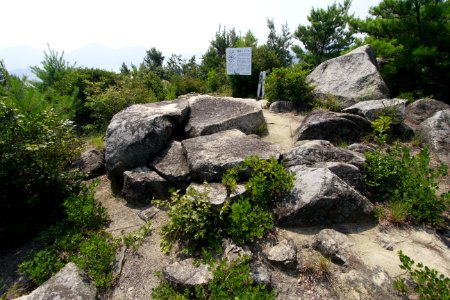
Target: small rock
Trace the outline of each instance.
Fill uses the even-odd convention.
[[[193,183],[187,188],[193,188],[197,191],[201,193],[207,192],[209,196],[209,203],[216,209],[220,210],[227,199],[227,193],[226,189],[224,185],[220,183],[212,183],[204,184]],[[241,184],[237,184],[235,191],[231,193],[229,199],[235,199],[244,193],[245,193],[245,186]]]
[[[148,204],[154,199],[169,199],[170,197],[169,191],[170,185],[166,180],[153,171],[146,167],[132,169],[134,170],[124,172],[124,182],[122,192],[122,196],[129,202],[136,204]]]
[[[75,168],[79,170],[86,175],[86,179],[90,179],[104,174],[106,170],[105,167],[104,150],[100,150],[93,148],[91,148],[82,153],[79,159],[78,159],[72,164],[71,168]]]
[[[252,258],[253,256],[252,252],[247,248],[249,247],[244,246],[244,248],[239,246],[235,244],[230,240],[226,238],[223,242],[223,246],[225,249],[223,255],[223,256],[228,262],[232,262],[242,258],[245,256]]]
[[[190,258],[185,260],[174,263],[163,268],[163,274],[164,278],[176,288],[180,290],[187,288],[193,288],[197,286],[205,286],[211,281],[213,277],[212,273],[209,269],[208,265],[200,263],[201,264],[194,264],[194,259]]]
[[[341,265],[349,265],[351,262],[356,260],[356,255],[352,252],[351,247],[353,244],[346,235],[332,229],[323,229],[315,236],[314,240],[313,247],[317,250],[323,255],[330,258],[334,262]]]
[[[271,285],[271,273],[268,267],[264,264],[258,264],[251,265],[251,269],[250,276],[254,281],[255,283],[259,284],[263,284],[269,286]]]
[[[144,221],[146,222],[152,219],[155,215],[159,213],[160,210],[156,207],[153,207],[153,206],[149,208],[138,212],[138,216]]]
[[[285,113],[292,112],[294,109],[294,102],[290,101],[277,101],[270,104],[269,111],[273,113]]]
[[[273,247],[263,252],[266,254],[268,261],[275,266],[280,267],[283,269],[294,269],[298,266],[297,255],[297,249],[293,241],[285,239]]]

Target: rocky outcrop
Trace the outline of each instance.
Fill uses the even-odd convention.
[[[182,141],[182,145],[186,155],[192,179],[201,182],[205,181],[212,182],[216,182],[220,181],[225,170],[241,163],[248,155],[257,155],[262,159],[268,159],[273,156],[278,159],[280,154],[277,147],[273,145],[256,138],[248,136],[238,130],[229,130],[206,136],[202,136]]]
[[[357,114],[364,117],[371,122],[377,119],[378,115],[388,115],[395,118],[395,120],[402,121],[405,117],[405,112],[407,100],[394,98],[396,99],[371,100],[359,102],[343,110],[343,112]]]
[[[295,173],[295,177],[294,186],[290,193],[279,202],[275,204],[273,211],[279,222],[286,225],[317,225],[372,221],[373,204],[364,196],[327,168],[311,168],[303,166],[296,166],[287,169]]]
[[[325,61],[313,70],[307,77],[308,82],[314,86],[314,91],[316,97],[323,98],[331,96],[337,97],[344,109],[362,100],[372,100],[389,98],[389,90],[382,78],[379,72],[376,58],[369,44],[353,50],[347,54]]]
[[[53,299],[72,299],[95,300],[97,295],[97,289],[90,281],[85,271],[78,268],[74,263],[70,262],[56,274],[30,294],[16,299],[17,300],[30,300]]]
[[[122,182],[122,175],[124,171],[146,165],[156,153],[164,149],[167,143],[178,128],[184,121],[189,111],[188,100],[175,100],[173,101],[165,101],[154,103],[133,105],[118,113],[113,117],[106,131],[105,156],[106,166],[111,179],[120,185]]]
[[[364,164],[366,158],[362,154],[348,150],[333,146],[329,141],[321,140],[314,140],[310,141],[307,141],[289,151],[282,154],[282,159],[284,166],[289,167],[299,165],[313,166],[322,162],[342,162],[351,164],[360,167]]]
[[[343,142],[350,143],[360,142],[364,136],[372,131],[370,123],[363,117],[351,114],[319,110],[313,112],[306,117],[294,135],[294,141],[305,140],[326,140],[336,144]]]
[[[78,159],[72,164],[71,168],[75,168],[84,173],[87,179],[95,178],[104,174],[105,172],[105,168],[104,151],[93,148],[85,150]]]
[[[133,169],[133,170],[124,172],[124,183],[122,191],[122,197],[129,202],[135,204],[149,204],[154,199],[169,199],[170,197],[169,191],[170,185],[166,180],[153,171],[146,167]]]
[[[181,142],[171,141],[165,149],[157,156],[153,160],[150,164],[150,167],[156,171],[160,175],[174,185],[179,188],[184,189],[189,185],[190,179],[190,173],[188,164],[182,148]]]
[[[421,140],[430,146],[430,150],[434,152],[437,156],[440,161],[450,166],[450,109],[439,111],[421,123],[417,130],[418,135],[421,137]]]
[[[185,128],[185,133],[187,137],[196,137],[215,133],[226,130],[237,129],[247,134],[258,134],[260,129],[265,123],[265,121],[260,103],[251,99],[244,99],[225,97],[214,97],[205,95],[189,98],[191,110],[189,121]]]
[[[406,117],[405,122],[409,125],[415,128],[421,123],[430,117],[435,113],[442,110],[450,109],[450,105],[440,101],[434,99],[430,99],[426,98],[427,99],[420,99],[415,101],[407,106],[406,107]]]
[[[313,247],[326,257],[330,258],[334,263],[341,265],[348,265],[352,262],[356,262],[360,260],[356,256],[351,249],[353,244],[346,235],[332,229],[322,229],[314,238]]]
[[[200,193],[207,193],[209,197],[209,202],[213,208],[220,210],[227,199],[234,199],[242,195],[245,191],[245,187],[241,184],[237,184],[236,190],[231,193],[228,198],[226,187],[221,183],[216,183],[212,182],[207,184],[192,183],[188,188],[193,188]]]
[[[267,257],[267,260],[273,265],[282,269],[287,270],[295,270],[298,264],[297,257],[297,248],[292,240],[283,239],[276,245],[268,249],[264,252]]]
[[[321,167],[326,168],[336,175],[350,186],[359,192],[364,195],[365,193],[365,187],[361,170],[359,168],[352,164],[340,162],[327,162],[323,163],[318,163],[313,166],[316,167]]]
[[[210,281],[213,277],[208,265],[200,263],[195,263],[194,259],[190,258],[176,263],[174,263],[165,267],[162,272],[165,279],[173,286],[180,290],[184,290],[186,288],[194,288],[197,286],[206,286]]]

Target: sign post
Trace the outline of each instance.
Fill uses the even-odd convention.
[[[227,75],[252,75],[252,48],[226,48],[226,59]]]

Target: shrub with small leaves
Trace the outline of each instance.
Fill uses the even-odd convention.
[[[442,274],[438,274],[436,270],[423,265],[422,263],[418,263],[415,266],[415,261],[406,255],[401,250],[398,253],[401,263],[400,268],[406,271],[414,282],[415,284],[414,288],[415,292],[419,294],[420,299],[434,299],[439,300],[450,299],[450,279]],[[404,292],[408,292],[408,286],[403,278],[399,278],[394,284],[398,291]]]
[[[46,281],[49,278],[58,272],[64,265],[64,264],[53,249],[45,249],[31,254],[30,259],[23,262],[19,265],[19,272],[28,276],[35,284],[40,285]]]
[[[269,102],[282,101],[297,101],[306,104],[310,102],[313,98],[312,92],[313,88],[306,80],[309,70],[302,69],[299,65],[294,67],[282,68],[274,68],[265,81],[265,90],[267,98]]]

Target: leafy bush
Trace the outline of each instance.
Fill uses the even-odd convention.
[[[19,272],[28,276],[35,284],[40,285],[50,278],[52,276],[58,272],[64,265],[53,249],[45,249],[31,254],[32,259],[22,262],[19,266]]]
[[[438,275],[437,271],[426,266],[419,262],[415,267],[415,261],[407,256],[400,250],[398,254],[401,262],[400,268],[408,272],[409,275],[415,284],[414,291],[419,294],[420,299],[450,299],[450,279],[442,274]],[[408,292],[408,286],[402,277],[394,282],[395,286],[400,292]]]
[[[62,121],[52,110],[36,114],[20,114],[18,110],[10,105],[0,101],[0,163],[0,225],[0,240],[3,245],[22,238],[37,232],[56,220],[62,214],[61,205],[64,198],[79,188],[80,177],[75,173],[68,173],[63,170],[79,152],[78,141],[75,137],[72,124],[66,121]]]
[[[73,195],[67,198],[64,203],[65,212],[67,216],[67,220],[73,224],[73,226],[82,230],[95,230],[99,229],[109,221],[109,217],[106,210],[95,198],[94,193],[95,193],[94,188],[99,183],[95,182],[89,187],[83,186],[80,195]]]
[[[161,245],[162,251],[168,253],[177,241],[184,252],[191,254],[203,247],[220,248],[222,238],[228,235],[238,243],[252,242],[266,233],[273,225],[272,216],[268,208],[275,201],[292,188],[294,176],[286,171],[284,167],[273,157],[267,161],[251,155],[244,160],[243,166],[237,166],[228,170],[224,175],[222,180],[228,192],[228,197],[236,187],[239,175],[246,168],[251,170],[251,175],[246,185],[246,193],[237,200],[227,199],[221,209],[214,209],[210,202],[208,187],[204,192],[199,192],[194,189],[189,189],[185,195],[181,196],[177,193],[172,194],[172,203],[160,201],[157,203],[169,207],[169,223],[162,228],[162,240]]]
[[[255,284],[253,280],[250,276],[250,267],[248,258],[234,261],[228,264],[226,260],[218,262],[219,264],[213,273],[213,279],[208,287],[211,299],[275,299],[275,295],[272,291],[268,290],[266,286],[262,284]]]
[[[209,195],[208,191],[203,192],[199,192],[190,187],[185,195],[179,195],[178,192],[173,193],[171,198],[172,202],[171,204],[159,202],[161,204],[170,207],[168,214],[170,222],[162,227],[161,232],[163,238],[161,242],[161,248],[164,253],[168,253],[176,242],[180,242],[184,252],[191,253],[205,246],[212,245],[219,245],[221,241],[221,230],[218,223],[219,219],[218,212],[214,211],[209,201]]]
[[[378,143],[382,144],[386,143],[389,137],[388,133],[390,130],[393,123],[392,118],[388,116],[379,116],[377,119],[371,122],[371,125],[374,131],[375,135],[375,139]]]
[[[271,102],[283,100],[284,101],[296,101],[308,104],[313,99],[312,90],[313,89],[306,81],[306,76],[308,75],[309,71],[296,66],[295,67],[281,68],[275,68],[268,76],[265,83],[265,90],[267,99]]]
[[[225,221],[225,231],[236,243],[241,244],[248,242],[252,242],[258,238],[264,235],[267,231],[273,227],[273,220],[272,215],[269,211],[257,206],[252,206],[248,199],[241,198],[231,204],[228,214]],[[222,210],[222,214],[227,213]]]
[[[198,287],[194,290],[186,289],[182,292],[176,290],[167,282],[163,282],[157,287],[153,289],[151,295],[153,299],[163,300],[176,299],[180,300],[193,299],[211,300],[220,299],[275,299],[275,294],[264,285],[255,283],[250,276],[250,259],[246,257],[228,264],[226,260],[221,260],[214,263],[213,279],[207,287]]]
[[[94,232],[88,236],[87,239],[79,244],[79,253],[73,259],[78,266],[88,272],[89,276],[94,280],[94,284],[99,287],[109,287],[112,283],[113,278],[111,270],[115,262],[115,251],[117,248],[117,243],[114,241],[109,233],[101,232]]]
[[[367,160],[365,166],[365,182],[370,189],[375,200],[382,201],[390,201],[392,205],[400,209],[396,212],[406,209],[407,213],[407,218],[416,221],[423,221],[438,225],[442,220],[442,213],[448,208],[449,204],[450,194],[446,193],[437,198],[436,193],[438,188],[437,183],[437,177],[447,175],[447,166],[442,165],[436,170],[429,168],[429,164],[430,160],[427,148],[423,148],[416,156],[411,156],[409,148],[404,148],[394,147],[385,152],[378,150],[366,153]]]

